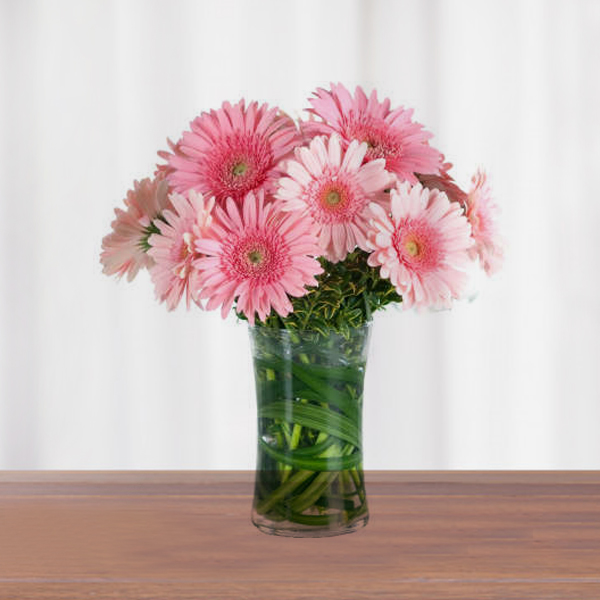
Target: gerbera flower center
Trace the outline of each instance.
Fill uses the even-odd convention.
[[[367,144],[368,148],[366,155],[366,160],[373,160],[378,158],[399,157],[402,152],[401,143],[389,135],[388,128],[384,122],[380,123],[371,119],[362,119],[362,120],[347,122],[345,129],[345,134],[351,139],[357,139]]]
[[[247,255],[249,261],[251,265],[259,265],[264,259],[263,253],[258,249],[254,249],[254,250],[249,251]]]
[[[244,175],[248,169],[248,167],[247,163],[243,162],[239,162],[239,163],[233,165],[232,172],[233,176],[238,177]]]
[[[420,251],[419,245],[418,244],[414,239],[410,239],[405,242],[405,246],[406,250],[410,256],[414,257],[418,255]]]
[[[365,200],[364,194],[351,176],[341,179],[330,179],[327,175],[325,181],[314,182],[308,192],[312,198],[309,205],[313,216],[319,223],[345,223],[354,219],[355,215],[364,208]]]
[[[342,200],[342,197],[339,191],[334,189],[328,192],[325,197],[325,202],[330,206],[335,206],[339,204]]]
[[[442,255],[438,236],[433,228],[427,222],[420,220],[404,219],[397,227],[392,237],[392,243],[399,260],[406,265],[412,268],[418,267],[421,272],[425,272],[438,268],[441,263]]]
[[[261,172],[261,165],[252,159],[250,152],[241,152],[224,159],[220,180],[223,188],[229,190],[229,194],[233,197],[242,190],[245,190],[248,186],[252,186],[265,174]]]
[[[289,265],[289,252],[283,239],[278,235],[271,232],[263,232],[259,230],[251,233],[245,237],[230,239],[225,245],[226,251],[223,258],[226,270],[235,278],[248,279],[263,283],[279,280]]]
[[[223,139],[220,146],[215,146],[206,161],[207,182],[218,201],[224,201],[228,196],[239,201],[250,191],[258,188],[263,185],[270,171],[274,165],[273,153],[266,139],[259,135],[249,135],[239,134]]]

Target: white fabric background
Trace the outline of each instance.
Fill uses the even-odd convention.
[[[108,468],[253,468],[255,455],[255,410],[246,327],[212,313],[168,311],[156,303],[146,273],[129,285],[104,278],[98,260],[100,241],[132,180],[152,173],[157,149],[164,148],[166,135],[176,139],[196,113],[242,96],[300,111],[310,90],[331,80],[377,88],[396,103],[416,107],[416,117],[435,133],[434,142],[455,165],[456,178],[465,185],[478,164],[488,168],[500,204],[508,247],[506,268],[498,278],[481,282],[478,300],[435,315],[391,311],[376,320],[367,380],[364,433],[367,468],[504,468],[600,468],[600,76],[600,2],[593,0],[362,0],[201,0],[0,0],[0,468],[85,469]]]

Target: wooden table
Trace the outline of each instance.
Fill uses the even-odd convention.
[[[270,600],[307,599],[465,600],[508,599],[600,600],[600,472],[373,472],[366,474],[372,522],[364,529],[347,536],[317,539],[278,538],[261,534],[249,521],[253,473],[242,472],[5,472],[0,473],[0,599],[24,600],[51,599],[237,599]]]

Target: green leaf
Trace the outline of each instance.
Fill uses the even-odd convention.
[[[362,459],[362,454],[359,450],[348,456],[316,457],[312,458],[300,453],[298,450],[290,451],[281,451],[274,448],[262,440],[259,440],[260,448],[277,461],[291,466],[297,469],[325,472],[340,471],[355,467],[361,463]]]
[[[287,366],[292,365],[292,375],[309,389],[295,391],[299,386],[292,386],[296,397],[334,405],[345,414],[354,422],[358,421],[359,403],[345,391],[341,391],[331,385],[337,383],[350,383],[356,385],[362,384],[363,374],[351,368],[346,369],[340,368],[330,368],[312,364],[304,366],[295,362],[290,363],[278,358],[267,359],[261,358],[255,358],[255,365],[261,369],[270,369],[285,375]],[[261,382],[261,397],[266,401],[273,400],[278,396],[282,401],[286,396],[286,388],[280,382]],[[330,371],[334,375],[339,375],[340,379],[333,377],[329,378]],[[325,381],[320,377],[329,377]]]
[[[310,289],[309,293],[299,298],[290,298],[294,311],[283,319],[274,313],[267,318],[265,323],[259,323],[258,327],[281,328],[318,331],[322,333],[333,330],[345,336],[349,336],[349,329],[359,327],[372,318],[372,314],[391,303],[398,303],[402,300],[389,280],[380,276],[379,269],[368,265],[368,253],[358,250],[349,254],[343,262],[332,263],[322,258],[320,260],[325,272],[317,277],[318,286]]]
[[[364,377],[364,367],[357,368],[356,366],[341,367],[316,364],[303,364],[292,361],[292,371],[297,377],[299,373],[305,374],[321,378],[329,382],[339,382],[355,384],[362,384]],[[257,364],[262,368],[270,368],[281,373],[290,363],[279,358],[274,357],[272,358],[262,358],[256,359]]]
[[[294,423],[320,431],[329,435],[348,442],[356,448],[360,448],[360,432],[357,424],[344,415],[322,407],[294,402],[275,402],[258,408],[258,418],[267,418],[280,419],[290,423]]]

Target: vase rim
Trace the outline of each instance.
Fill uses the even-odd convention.
[[[281,333],[279,332],[288,332],[300,334],[311,334],[320,333],[320,331],[316,329],[301,329],[281,327],[279,328],[271,327],[267,327],[263,325],[256,324],[252,325],[248,324],[248,329],[251,331],[264,331]],[[349,327],[350,331],[362,331],[371,329],[373,323],[373,319],[369,319],[361,325],[357,327]],[[339,331],[332,327],[327,330],[330,333],[342,335]]]

